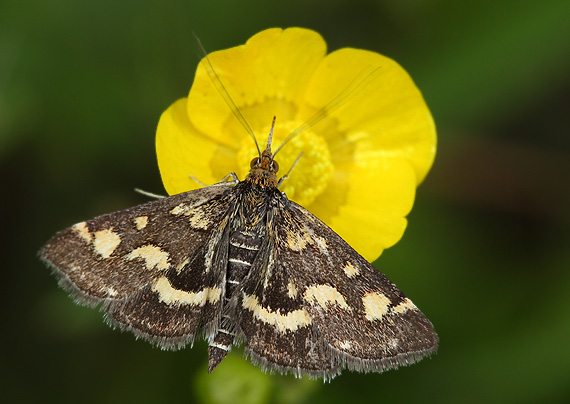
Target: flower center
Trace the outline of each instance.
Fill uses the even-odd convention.
[[[308,130],[298,135],[288,142],[278,153],[275,159],[279,164],[280,169],[278,173],[279,178],[283,176],[290,170],[298,156],[303,153],[300,159],[280,188],[288,197],[303,206],[307,206],[326,189],[334,170],[327,142],[317,133]],[[287,136],[303,122],[287,121],[282,123],[276,122],[273,136],[272,151],[276,150]],[[258,155],[255,146],[250,138],[246,137],[242,142],[237,157],[239,167],[249,167],[249,162]],[[264,136],[258,140],[260,149],[265,150],[268,135],[270,130],[270,124],[263,129]],[[248,171],[238,173],[240,178],[244,178]]]

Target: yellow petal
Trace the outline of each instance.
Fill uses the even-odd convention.
[[[407,73],[394,61],[377,53],[355,49],[345,48],[327,55],[316,71],[307,91],[306,102],[316,108],[326,104],[350,85],[353,80],[361,80],[365,76],[363,84],[343,106],[331,114],[338,122],[338,131],[345,133],[345,142],[363,144],[369,152],[369,158],[387,159],[405,159],[415,170],[417,183],[422,181],[433,162],[435,154],[436,133],[432,117],[419,91]],[[365,75],[372,71],[370,77]]]
[[[304,94],[306,87],[316,68],[326,53],[326,44],[319,34],[310,30],[299,28],[291,28],[284,30],[276,28],[263,31],[248,40],[246,44],[225,50],[211,53],[208,57],[216,73],[233,100],[258,136],[260,129],[266,127],[276,114],[281,121],[287,118],[283,115],[290,115],[289,107]],[[197,129],[230,148],[235,148],[243,136],[247,136],[212,83],[202,60],[197,70],[195,80],[188,98],[188,110],[191,121]],[[253,114],[247,108],[273,102],[280,100],[279,108],[264,109],[262,114],[258,108]]]
[[[364,152],[358,149],[355,154],[358,164],[339,164],[327,190],[307,208],[326,223],[366,259],[371,262],[378,258],[383,250],[390,247],[400,240],[407,224],[405,217],[412,207],[415,194],[415,174],[410,165],[403,161],[394,161],[384,164],[379,160],[358,159]]]
[[[167,192],[172,195],[201,187],[190,175],[194,175],[201,181],[208,184],[216,183],[223,177],[218,172],[214,173],[211,168],[210,163],[218,148],[217,144],[209,138],[203,136],[190,122],[188,118],[185,98],[177,101],[173,104],[162,114],[157,128],[156,145],[158,162],[163,183]],[[231,168],[225,167],[221,170],[228,170],[225,174],[231,172]],[[224,164],[224,160],[219,160],[216,164]]]

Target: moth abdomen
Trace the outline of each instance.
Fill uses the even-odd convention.
[[[213,339],[209,344],[208,354],[209,353],[208,371],[211,372],[224,358],[231,349],[235,339],[235,326],[234,311],[232,306],[232,300],[238,292],[243,279],[248,275],[261,247],[262,239],[259,235],[259,230],[255,231],[247,227],[240,224],[239,220],[236,220],[237,229],[231,231],[229,236],[228,251],[228,260],[226,274],[226,280],[223,313],[219,327]]]

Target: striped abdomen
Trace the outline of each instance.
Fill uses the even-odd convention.
[[[246,277],[259,250],[262,239],[259,235],[242,228],[231,233],[229,239],[228,262],[226,281],[226,290],[224,300],[224,309],[228,304],[238,288],[242,280]],[[228,315],[227,310],[223,310],[220,326],[213,340],[210,342],[208,350],[209,356],[209,362],[208,371],[210,372],[217,366],[230,350],[235,338],[234,328],[234,319]]]

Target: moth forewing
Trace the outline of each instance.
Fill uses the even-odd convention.
[[[340,373],[343,368],[360,371],[382,371],[415,362],[435,351],[437,346],[437,337],[430,322],[398,288],[357,253],[327,226],[300,206],[276,193],[273,198],[281,203],[275,204],[268,246],[270,252],[267,266],[260,275],[263,282],[252,271],[244,281],[239,299],[243,310],[238,312],[240,329],[245,333],[246,352],[254,362],[269,370],[286,371],[329,379]]]
[[[233,203],[230,185],[218,185],[156,200],[142,205],[81,222],[55,235],[40,251],[40,258],[50,266],[64,288],[71,291],[79,303],[94,306],[101,304],[112,324],[133,331],[138,336],[145,337],[165,348],[174,348],[193,340],[195,335],[206,331],[195,327],[204,311],[221,310],[221,291],[224,279],[216,279],[215,275],[223,275],[223,271],[213,269],[214,264],[220,265],[219,250],[209,247],[217,243],[223,245],[221,225]],[[137,312],[125,313],[136,306]],[[171,324],[164,324],[166,318],[170,318]],[[174,278],[179,283],[172,284]]]

